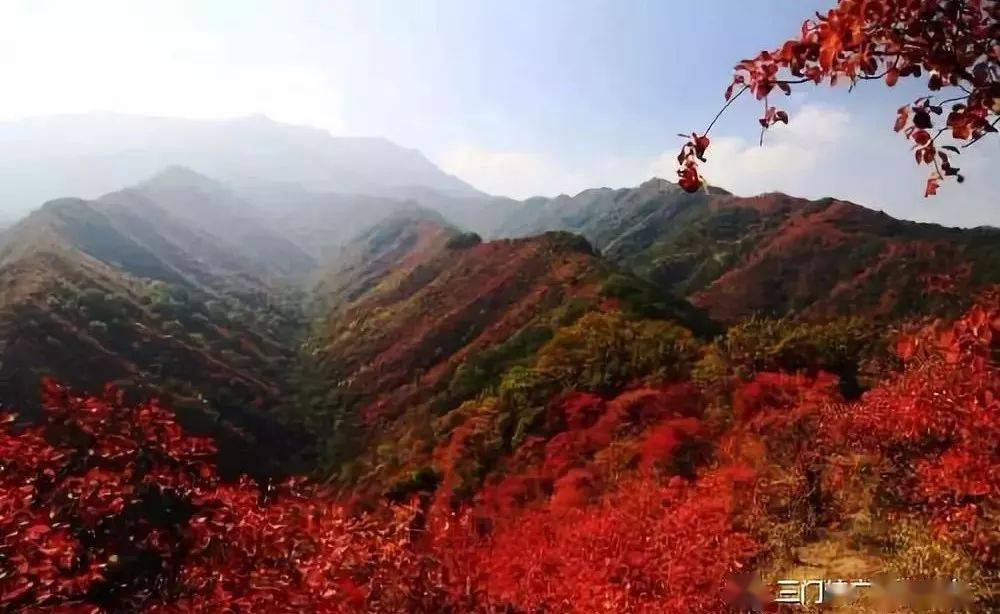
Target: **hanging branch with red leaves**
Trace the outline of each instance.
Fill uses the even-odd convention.
[[[725,92],[726,103],[703,134],[692,133],[678,155],[680,187],[694,193],[705,183],[698,171],[698,161],[705,161],[709,131],[728,106],[745,91],[750,90],[765,110],[759,121],[763,132],[776,123],[788,123],[788,114],[770,104],[769,98],[776,88],[788,96],[794,85],[807,83],[835,85],[847,79],[852,87],[862,80],[883,80],[891,88],[903,77],[927,77],[928,94],[898,109],[894,130],[913,143],[915,163],[931,166],[924,196],[935,195],[943,179],[954,176],[959,183],[965,179],[949,158],[996,131],[1000,116],[1000,3],[994,0],[841,0],[835,8],[803,23],[799,37],[786,42],[777,50],[763,52],[736,65],[733,80]],[[952,143],[940,144],[941,136],[951,137]]]

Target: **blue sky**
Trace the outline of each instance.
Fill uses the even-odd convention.
[[[13,0],[0,7],[0,54],[12,61],[0,67],[5,84],[0,118],[97,110],[194,117],[226,117],[262,113],[278,120],[319,126],[336,134],[379,135],[426,153],[434,162],[489,192],[519,197],[575,192],[591,186],[635,184],[654,174],[671,178],[679,133],[702,128],[718,109],[735,61],[791,37],[812,10],[831,7],[830,0],[599,1],[595,0],[290,1],[138,2],[94,0],[88,2]],[[1000,139],[984,140],[962,160],[970,178],[964,186],[948,184],[939,199],[922,199],[924,169],[915,168],[903,139],[890,131],[896,108],[919,94],[918,84],[905,83],[892,89],[866,82],[854,91],[807,88],[784,102],[793,122],[770,133],[763,149],[756,147],[758,106],[748,99],[734,108],[712,134],[715,142],[706,173],[711,182],[745,195],[777,189],[813,198],[833,194],[905,217],[966,225],[1000,222],[1000,178],[989,171],[1000,158]]]

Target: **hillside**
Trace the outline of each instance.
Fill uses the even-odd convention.
[[[434,211],[442,216],[451,224],[490,237],[494,235],[500,223],[519,204],[514,200],[477,195],[466,196],[420,187],[396,192],[390,196],[374,196],[333,192],[314,192],[293,184],[271,184],[242,191],[243,195],[274,230],[281,233],[322,263],[336,256],[339,249],[366,230],[397,211],[422,208]]]
[[[305,347],[311,359],[296,419],[320,436],[322,474],[356,510],[410,509],[418,551],[448,562],[442,583],[462,577],[463,603],[515,604],[528,610],[570,601],[598,608],[602,594],[659,608],[661,596],[674,594],[677,611],[697,594],[675,589],[663,578],[712,576],[704,611],[722,611],[716,591],[734,569],[751,569],[765,578],[925,573],[963,578],[972,599],[989,607],[997,602],[985,579],[995,566],[996,470],[995,365],[998,303],[995,291],[960,297],[946,283],[986,284],[995,235],[904,223],[844,202],[807,202],[777,195],[745,200],[721,194],[679,203],[668,216],[685,224],[675,238],[668,223],[658,229],[675,247],[650,241],[638,257],[682,246],[735,250],[743,236],[762,257],[744,256],[694,297],[710,309],[726,304],[709,294],[773,258],[809,265],[825,249],[843,260],[839,245],[884,239],[886,284],[934,283],[944,299],[922,290],[915,313],[945,313],[966,298],[978,304],[955,321],[895,329],[870,318],[806,309],[800,318],[744,318],[720,333],[696,309],[602,257],[580,236],[554,230],[535,237],[484,242],[450,228],[433,212],[417,209],[399,213],[356,239],[321,279],[319,318]],[[930,280],[921,274],[950,253],[970,259],[967,275]],[[824,276],[796,278],[782,268],[777,279],[819,295]],[[644,583],[651,573],[650,588],[636,595],[619,583],[624,575]],[[869,313],[895,320],[902,312],[874,310]],[[816,298],[809,306],[835,305]]]
[[[327,192],[311,192],[296,185],[279,185],[275,184],[245,192],[245,196],[269,227],[280,233],[312,257],[319,264],[325,263],[336,256],[340,249],[354,238],[398,209],[407,207],[406,202],[387,197]]]
[[[356,235],[333,255],[328,266],[313,274],[312,297],[320,312],[328,319],[376,287],[387,287],[408,275],[412,275],[415,269],[444,252],[450,241],[462,233],[436,212],[419,207],[400,207]]]
[[[655,178],[634,189],[591,189],[576,196],[527,200],[501,227],[500,233],[517,236],[555,229],[579,232],[589,239],[606,257],[662,287],[707,309],[715,319],[730,322],[753,314],[797,316],[815,320],[854,314],[890,320],[931,313],[954,313],[965,305],[975,289],[1000,280],[1000,230],[986,228],[964,230],[898,220],[861,206],[832,199],[809,201],[775,193],[751,198],[736,197],[719,190],[688,195],[672,183]]]
[[[312,361],[308,376],[312,397],[299,404],[309,431],[328,434],[326,463],[329,469],[338,470],[345,483],[359,483],[366,491],[385,489],[429,462],[437,423],[458,417],[463,404],[498,388],[511,370],[533,365],[541,349],[563,330],[588,315],[658,323],[681,336],[692,335],[684,326],[706,333],[712,329],[706,319],[690,305],[658,295],[653,288],[598,258],[584,239],[567,233],[549,233],[528,239],[481,242],[477,236],[456,232],[432,212],[418,209],[396,215],[357,239],[318,284],[319,317],[306,347]],[[387,446],[393,449],[391,462],[379,457]],[[531,428],[527,416],[521,429]]]
[[[929,573],[963,579],[977,604],[997,604],[985,580],[996,568],[997,468],[997,291],[971,295],[995,275],[996,232],[951,230],[901,222],[851,204],[769,195],[747,200],[720,193],[684,197],[663,181],[624,191],[596,190],[558,204],[576,211],[575,229],[596,236],[604,255],[578,234],[555,230],[524,238],[483,241],[427,207],[393,203],[352,238],[302,248],[255,215],[241,215],[245,201],[205,177],[174,168],[152,180],[98,200],[53,200],[0,237],[0,404],[22,410],[19,425],[0,419],[0,447],[9,452],[0,483],[13,516],[0,515],[7,552],[48,565],[0,578],[18,607],[47,597],[48,568],[77,583],[48,553],[84,552],[111,571],[65,588],[58,598],[122,609],[166,602],[183,608],[229,600],[270,612],[280,586],[297,612],[342,597],[360,611],[543,611],[571,602],[590,612],[612,601],[640,611],[698,603],[703,612],[721,611],[732,570],[753,570],[766,578]],[[209,590],[197,567],[234,587],[223,597]],[[146,589],[148,578],[168,578],[188,593]],[[55,548],[65,526],[90,538]],[[979,304],[950,323],[948,311],[971,299]],[[923,327],[907,320],[924,312],[946,318]],[[880,256],[867,274],[853,272],[873,254]],[[98,394],[107,382],[119,385],[123,395]],[[270,481],[293,471],[313,480]],[[314,266],[313,249],[331,258]],[[244,471],[261,481],[232,479]]]
[[[184,226],[202,236],[209,236],[217,259],[228,251],[230,259],[239,258],[252,266],[260,276],[302,276],[316,265],[315,259],[279,231],[273,229],[255,207],[221,184],[186,168],[174,166],[166,169],[130,188],[102,196],[99,201],[115,211],[147,219],[153,228]],[[197,253],[203,242],[184,236],[180,251]]]
[[[294,341],[302,327],[296,304],[276,301],[287,292],[256,277],[253,268],[220,246],[219,240],[173,221],[147,202],[140,211],[102,202],[65,199],[50,202],[0,237],[0,403],[20,408],[26,417],[37,415],[40,377],[55,376],[83,390],[98,390],[107,382],[116,381],[132,394],[161,396],[176,406],[188,428],[213,434],[223,442],[223,466],[228,470],[247,466],[245,455],[254,447],[286,451],[254,466],[264,473],[275,471],[297,446],[300,436],[278,427],[272,412],[282,403],[282,382],[294,356]]]
[[[654,180],[632,190],[589,190],[575,197],[527,201],[500,232],[542,232],[537,236],[481,242],[476,235],[463,235],[436,212],[420,208],[400,209],[337,252],[330,266],[314,277],[314,329],[306,346],[305,399],[297,405],[308,430],[327,434],[324,468],[369,495],[427,488],[463,500],[518,464],[525,440],[547,441],[560,432],[561,395],[573,390],[598,395],[587,403],[608,403],[639,388],[651,395],[694,393],[670,387],[681,380],[778,371],[836,374],[836,394],[854,400],[891,366],[880,322],[899,326],[922,316],[955,314],[999,276],[1000,232],[989,229],[961,230],[900,221],[850,203],[831,200],[813,202],[777,194],[748,199],[718,191],[688,195],[669,182]],[[489,450],[447,452],[447,443],[468,427],[478,432],[489,423]],[[552,229],[563,227],[591,237],[601,254],[579,236]],[[447,473],[450,462],[465,468]]]

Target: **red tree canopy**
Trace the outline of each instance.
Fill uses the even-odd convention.
[[[894,128],[913,144],[915,163],[932,166],[924,195],[934,195],[944,178],[964,179],[950,157],[997,130],[1000,112],[1000,4],[994,0],[841,0],[835,8],[803,23],[799,36],[774,49],[737,63],[733,80],[725,92],[726,104],[702,134],[692,133],[678,156],[680,186],[691,193],[698,190],[704,182],[697,169],[709,145],[708,131],[733,100],[749,90],[762,105],[761,134],[775,123],[788,123],[788,114],[771,104],[770,96],[777,90],[788,96],[794,85],[849,82],[852,88],[861,80],[883,80],[890,88],[904,77],[926,78],[929,94],[899,108]],[[950,137],[950,143],[941,143],[942,136]]]
[[[51,380],[44,383],[45,420],[40,425],[15,430],[10,415],[0,425],[0,608],[4,610],[97,612],[102,611],[224,611],[311,612],[436,610],[441,592],[430,585],[435,567],[410,549],[412,508],[393,507],[381,518],[349,514],[336,500],[294,482],[263,490],[247,478],[231,484],[220,480],[212,460],[214,447],[210,441],[183,433],[172,413],[153,402],[135,406],[124,404],[112,390],[103,397],[77,397]]]

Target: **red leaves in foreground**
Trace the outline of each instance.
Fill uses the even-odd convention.
[[[622,483],[597,504],[555,511],[539,507],[500,521],[488,541],[466,549],[467,565],[479,571],[479,586],[490,602],[513,604],[519,611],[631,612],[725,612],[722,587],[728,573],[742,567],[759,549],[751,537],[732,528],[734,507],[747,500],[754,481],[753,473],[739,467],[725,467],[710,473],[694,484],[676,477],[661,485],[647,478],[634,477]]]
[[[210,458],[214,448],[209,441],[182,433],[172,414],[154,403],[127,407],[111,392],[100,398],[76,397],[52,381],[45,382],[45,422],[16,432],[8,416],[0,433],[0,597],[4,610],[68,606],[80,611],[128,610],[213,611],[236,608],[246,611],[353,611],[370,608],[394,611],[436,606],[439,590],[428,584],[434,567],[410,549],[412,508],[389,509],[384,518],[350,516],[332,500],[293,482],[263,491],[247,479],[231,484],[221,483]]]
[[[472,509],[453,511],[448,507],[384,506],[374,514],[351,514],[327,493],[295,482],[263,489],[249,480],[222,483],[211,461],[212,443],[183,433],[170,413],[155,403],[128,405],[111,392],[101,397],[77,397],[52,382],[46,382],[44,423],[17,429],[8,417],[0,426],[0,608],[6,610],[141,611],[511,611],[720,612],[727,576],[763,564],[770,553],[800,544],[790,526],[847,521],[841,505],[855,497],[847,458],[866,459],[868,486],[878,493],[878,513],[891,520],[917,521],[991,570],[1000,558],[1000,373],[995,362],[1000,346],[1000,296],[992,294],[956,322],[901,338],[897,346],[905,368],[849,405],[839,400],[833,375],[766,373],[733,384],[731,425],[712,425],[700,411],[705,402],[689,384],[627,391],[612,399],[573,393],[554,403],[566,430],[533,444],[509,475],[483,489]],[[699,462],[686,474],[676,474],[676,453],[695,438],[715,441],[714,461]],[[514,488],[531,480],[540,485],[532,499]],[[492,489],[516,496],[490,495]]]
[[[898,474],[901,468],[912,469],[912,480],[898,480],[896,495],[927,515],[938,535],[970,550],[979,560],[995,565],[1000,555],[1000,536],[996,529],[1000,514],[1000,374],[995,361],[1000,346],[1000,296],[994,293],[956,322],[947,326],[929,328],[916,335],[902,337],[896,346],[907,366],[903,374],[866,394],[863,400],[831,415],[830,430],[833,441],[870,454],[877,453],[887,472]]]
[[[102,397],[77,397],[53,382],[45,382],[45,422],[17,431],[8,418],[0,435],[0,583],[4,610],[65,606],[82,611],[132,610],[155,611],[423,611],[569,607],[579,611],[669,609],[718,611],[725,574],[743,564],[757,549],[752,539],[730,526],[735,503],[753,483],[753,473],[735,467],[719,469],[695,483],[678,478],[662,483],[652,475],[638,476],[613,488],[594,505],[570,494],[587,472],[570,471],[564,475],[566,505],[540,506],[496,518],[496,530],[484,536],[470,528],[468,513],[438,515],[430,532],[421,531],[423,511],[407,506],[386,507],[377,515],[351,515],[332,498],[295,482],[263,490],[249,480],[222,483],[208,458],[213,449],[209,441],[184,434],[168,411],[153,403],[129,407],[111,392]],[[681,418],[652,433],[642,448],[650,463],[698,427],[694,420]]]
[[[682,148],[681,152],[678,156],[678,163],[682,166],[678,171],[679,179],[678,183],[686,192],[695,192],[700,188],[703,182],[698,173],[697,166],[697,161],[705,161],[704,154],[711,142],[706,135],[699,135],[692,133],[690,139]],[[686,139],[684,135],[679,135]]]
[[[787,123],[787,115],[767,103],[775,88],[788,96],[794,84],[827,82],[832,86],[845,79],[854,86],[858,81],[883,79],[890,88],[902,77],[926,77],[929,94],[900,109],[893,128],[914,142],[915,163],[933,166],[925,193],[926,197],[935,194],[941,180],[953,176],[962,181],[959,169],[952,166],[947,152],[960,153],[955,145],[937,145],[938,138],[947,131],[955,142],[965,147],[996,131],[1000,113],[1000,4],[994,0],[955,1],[937,0],[918,2],[903,0],[840,0],[835,8],[803,23],[799,36],[778,48],[741,61],[725,94],[725,108],[747,89],[763,104],[764,113],[760,120],[763,131],[778,121]],[[699,188],[697,159],[685,153],[696,145],[694,138],[684,145],[679,157],[681,186],[691,193]],[[945,122],[939,127],[933,116],[943,115],[948,104]],[[938,97],[937,92],[953,87],[952,95]]]

